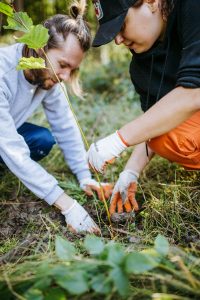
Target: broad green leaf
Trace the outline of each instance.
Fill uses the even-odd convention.
[[[48,260],[44,260],[46,261],[41,261],[41,262],[37,269],[36,270],[36,277],[41,278],[43,275],[43,277],[47,277],[49,275],[50,271],[51,270],[50,265]]]
[[[54,278],[59,278],[64,276],[68,276],[70,274],[71,270],[69,266],[70,266],[70,262],[68,265],[57,265],[57,264],[50,270],[49,274]]]
[[[67,299],[64,292],[61,288],[57,287],[53,288],[52,288],[48,291],[49,292],[45,294],[44,300],[65,300]]]
[[[97,237],[92,235],[88,235],[85,239],[84,241],[84,245],[88,252],[92,255],[98,255],[102,252],[104,248],[104,244],[102,240],[101,239]]]
[[[104,274],[99,274],[94,276],[91,282],[91,286],[93,290],[97,293],[104,294],[109,294],[111,292],[112,288],[111,282],[107,280],[107,279]]]
[[[43,48],[47,43],[49,37],[48,30],[44,26],[40,25],[35,25],[37,26],[32,26],[31,30],[27,33],[25,33],[22,37],[18,38],[18,41],[26,44],[28,47],[37,50],[35,49]]]
[[[154,247],[157,252],[161,255],[166,256],[169,252],[169,245],[168,241],[164,236],[160,235],[158,235],[155,240],[155,247]]]
[[[86,274],[84,271],[76,270],[73,272],[72,270],[68,276],[61,276],[57,278],[55,278],[55,282],[56,281],[58,285],[67,290],[70,294],[75,295],[79,295],[84,293],[88,291],[89,288],[87,280]]]
[[[121,246],[122,245],[111,243],[107,245],[108,254],[107,259],[111,264],[115,264],[118,265],[122,263],[124,259],[125,255],[125,254]]]
[[[114,283],[115,287],[120,295],[122,296],[126,296],[130,291],[130,283],[127,275],[123,270],[118,267],[117,267],[112,270],[111,269],[110,275],[109,275],[112,280]]]
[[[157,259],[150,255],[143,253],[134,252],[127,255],[125,262],[125,268],[128,273],[139,274],[143,273],[152,269],[156,267],[159,263],[159,262]]]
[[[42,292],[38,289],[37,289],[32,288],[28,290],[24,295],[25,299],[28,300],[43,300],[43,297]]]
[[[36,58],[31,56],[31,57],[28,58],[24,57],[23,57],[20,59],[16,68],[17,70],[34,69],[42,69],[46,67],[45,64],[45,60],[41,58]]]
[[[160,262],[162,258],[158,252],[153,248],[147,248],[149,249],[145,249],[139,252],[143,254],[147,257],[148,257],[149,260],[153,260],[155,264],[156,262],[157,266]]]
[[[51,284],[52,279],[48,277],[43,277],[45,278],[42,278],[36,281],[33,286],[35,289],[44,290],[50,286]]]
[[[2,13],[10,17],[12,17],[14,13],[13,10],[13,8],[11,6],[4,3],[0,2],[0,13]]]
[[[26,12],[16,12],[18,13],[14,13],[13,17],[8,17],[7,19],[8,25],[3,27],[6,29],[9,29],[16,30],[24,32],[29,32],[33,26],[33,24],[32,19],[28,16]]]
[[[71,243],[59,236],[56,236],[55,249],[57,257],[62,260],[71,260],[74,256],[76,252],[75,248],[74,247]]]

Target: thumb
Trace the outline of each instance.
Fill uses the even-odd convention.
[[[83,189],[87,196],[92,196],[93,194],[93,192],[90,186],[91,185],[85,185],[85,187]]]
[[[92,190],[90,191],[95,191],[97,194],[98,199],[101,201],[103,201],[104,192],[102,188],[91,184],[92,185],[88,185],[88,187]],[[103,196],[102,194],[103,192]]]

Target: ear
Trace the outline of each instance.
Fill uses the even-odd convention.
[[[44,54],[42,50],[40,49],[36,49],[35,52],[37,53],[38,57],[42,57],[43,59],[44,55]]]
[[[147,4],[150,9],[152,13],[156,12],[159,7],[159,0],[145,0],[144,2]]]

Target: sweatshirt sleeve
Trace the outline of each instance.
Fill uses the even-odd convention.
[[[65,159],[73,173],[76,175],[79,181],[85,178],[91,178],[91,175],[86,158],[86,153],[85,149],[80,132],[73,115],[71,110],[59,85],[56,85],[45,98],[43,101],[43,106],[48,120],[51,126],[53,134],[56,140],[64,155]]]
[[[13,173],[22,181],[24,185],[40,198],[45,200],[48,204],[52,205],[56,200],[64,191],[59,187],[57,182],[55,178],[51,175],[46,172],[41,166],[30,158],[30,153],[29,149],[22,136],[18,134],[15,126],[14,121],[10,113],[10,109],[9,100],[10,97],[8,88],[3,83],[1,80],[0,91],[0,155],[3,160],[12,173]]]
[[[178,25],[181,43],[182,43],[182,47],[181,58],[179,68],[177,75],[177,81],[176,86],[181,86],[191,88],[200,88],[200,18],[200,2],[192,0],[180,0],[179,14]]]

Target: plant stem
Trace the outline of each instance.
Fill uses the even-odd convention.
[[[77,117],[74,110],[70,100],[66,89],[62,84],[56,73],[52,64],[47,54],[42,47],[41,49],[52,70],[63,92],[65,96],[70,108],[72,112],[76,122],[79,129],[84,142],[87,150],[89,149],[89,144],[85,135],[80,125]],[[106,211],[111,230],[110,234],[112,239],[114,236],[112,228],[112,224],[111,221],[107,203],[104,196],[103,190],[99,176],[96,170],[94,169],[95,176],[100,186],[101,193],[103,201]]]

